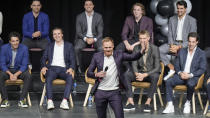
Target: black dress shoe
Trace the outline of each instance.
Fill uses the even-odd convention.
[[[131,104],[126,105],[123,109],[124,111],[128,111],[135,110],[135,106]]]
[[[144,109],[143,111],[145,112],[149,112],[147,113],[151,112],[151,106],[147,104],[145,104]]]

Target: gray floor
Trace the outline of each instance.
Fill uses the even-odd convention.
[[[95,106],[89,107],[82,107],[85,96],[85,92],[86,92],[88,86],[84,81],[82,77],[77,79],[78,86],[77,87],[77,93],[73,95],[74,107],[69,110],[65,110],[59,109],[59,106],[62,99],[63,93],[62,95],[63,88],[62,86],[54,87],[54,91],[55,91],[54,97],[55,109],[50,111],[46,111],[46,105],[41,107],[40,108],[39,103],[41,96],[42,87],[43,87],[38,74],[34,74],[33,77],[33,82],[31,86],[30,93],[31,98],[32,102],[32,107],[26,108],[21,108],[17,106],[17,102],[19,97],[18,87],[14,86],[15,87],[8,87],[9,95],[11,106],[7,108],[0,108],[0,118],[54,118],[97,118]],[[136,105],[136,110],[132,112],[124,112],[125,118],[180,118],[201,118],[206,117],[202,115],[203,111],[200,107],[199,103],[196,95],[196,111],[197,111],[196,115],[190,114],[186,115],[182,113],[183,108],[181,109],[178,108],[179,93],[176,93],[174,97],[175,97],[175,113],[173,114],[164,114],[160,113],[162,112],[164,108],[160,106],[158,96],[157,99],[158,111],[154,111],[150,113],[144,113],[143,110],[143,104],[142,106],[138,105]],[[107,118],[114,118],[114,115],[110,107],[108,107],[107,114]],[[135,93],[134,100],[136,104],[137,104],[139,95],[138,96],[139,90],[136,90]],[[203,102],[205,106],[206,100],[206,96],[204,92],[202,95]],[[126,100],[124,92],[122,93],[123,98],[123,102],[124,104]],[[143,102],[145,102],[146,95],[144,95],[143,98]],[[165,102],[165,97],[163,94],[163,98]],[[163,89],[162,87],[162,92],[164,92]],[[184,99],[183,104],[185,101]]]

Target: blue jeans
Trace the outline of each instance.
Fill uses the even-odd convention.
[[[190,100],[191,101],[193,93],[194,93],[194,88],[197,84],[199,77],[194,77],[187,80],[182,80],[178,74],[175,74],[174,76],[166,81],[166,96],[167,102],[172,101],[173,91],[173,87],[175,87],[177,85],[186,85],[187,87],[187,100]]]
[[[72,87],[73,83],[72,75],[71,75],[67,73],[66,72],[67,69],[63,67],[55,66],[50,66],[48,69],[47,73],[46,74],[46,85],[47,97],[48,99],[52,99],[52,81],[56,79],[57,78],[64,79],[66,82],[64,93],[64,98],[68,99],[71,92]]]
[[[110,104],[111,107],[114,112],[115,116],[115,118],[124,118],[124,114],[122,104],[122,98],[120,92],[120,90],[113,90],[109,91],[101,90],[97,90],[95,94],[95,98],[96,110],[98,118],[107,118],[106,113],[108,112],[106,112],[108,104]]]

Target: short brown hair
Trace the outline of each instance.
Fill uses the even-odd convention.
[[[54,31],[55,30],[60,30],[62,34],[64,33],[62,28],[58,27],[56,27],[52,29],[52,35]]]
[[[112,42],[114,45],[114,40],[110,37],[106,37],[102,40],[102,44],[105,42]]]
[[[146,30],[143,30],[138,33],[140,37],[140,35],[146,35],[149,37],[150,37],[150,33]]]
[[[143,17],[144,16],[146,15],[145,10],[145,8],[143,4],[139,3],[135,3],[132,7],[131,12],[133,15],[134,6],[138,6],[141,7],[142,13]]]
[[[10,32],[8,38],[9,36],[9,41],[10,41],[12,37],[17,37],[19,40],[20,42],[21,37],[20,33],[16,32]]]
[[[93,0],[84,0],[84,4],[89,1],[93,3],[94,5]]]
[[[176,6],[181,5],[179,6],[184,6],[184,8],[187,8],[187,2],[183,0],[179,1],[176,3]]]
[[[188,42],[190,37],[196,38],[196,42],[197,40],[199,43],[200,38],[199,34],[196,32],[190,32],[188,35]]]
[[[33,2],[36,2],[34,1],[40,2],[41,5],[41,1],[39,0],[32,0],[31,3],[32,6]]]

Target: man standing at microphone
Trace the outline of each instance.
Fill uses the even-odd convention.
[[[94,93],[95,96],[96,110],[98,117],[99,118],[106,118],[106,110],[109,103],[114,112],[115,116],[115,118],[124,118],[123,108],[122,103],[122,99],[120,93],[120,89],[119,91],[120,83],[126,90],[127,88],[127,84],[123,77],[123,73],[121,65],[123,60],[130,61],[135,60],[141,57],[144,52],[145,48],[145,44],[141,43],[142,47],[141,51],[137,53],[129,54],[123,52],[119,50],[118,51],[114,51],[114,41],[109,37],[105,37],[102,42],[103,48],[103,52],[101,52],[95,53],[93,57],[86,76],[96,79],[96,83],[99,83],[94,85],[98,87],[94,87],[92,88],[96,89]],[[94,72],[97,67],[97,73]]]

